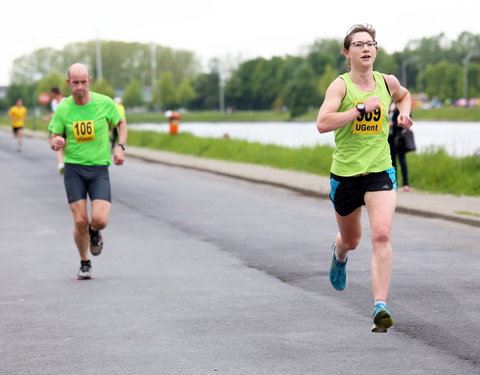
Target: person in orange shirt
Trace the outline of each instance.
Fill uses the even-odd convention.
[[[21,152],[23,141],[23,129],[26,117],[28,112],[26,108],[23,104],[23,100],[19,98],[16,102],[16,105],[11,107],[8,112],[8,116],[10,117],[11,121],[12,128],[14,135],[18,139],[18,143],[17,152]]]

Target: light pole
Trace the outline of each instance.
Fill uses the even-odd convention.
[[[96,78],[97,80],[101,80],[103,76],[102,67],[102,60],[101,41],[99,36],[97,32],[96,49]]]
[[[407,65],[411,63],[416,62],[420,60],[420,57],[416,56],[414,56],[402,61],[401,65],[401,69],[402,83],[405,88],[407,88],[408,79],[407,74]]]
[[[464,57],[463,62],[463,76],[464,74],[463,85],[464,93],[465,105],[468,106],[468,64],[471,58],[475,57],[480,55],[480,52],[476,51],[469,51],[467,55]]]
[[[157,80],[157,66],[156,49],[156,45],[152,42],[150,46],[150,61],[151,83],[151,96],[153,99],[156,88]],[[161,94],[160,85],[158,86],[157,97],[157,103],[153,104],[156,108],[158,106],[161,110]]]

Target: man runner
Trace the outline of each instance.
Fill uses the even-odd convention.
[[[78,279],[92,279],[92,268],[89,255],[89,247],[92,255],[99,255],[103,247],[103,239],[100,231],[107,226],[111,202],[110,182],[108,168],[111,162],[111,157],[109,143],[109,123],[118,128],[119,136],[119,143],[114,151],[113,160],[115,165],[122,165],[124,161],[124,153],[127,136],[126,122],[121,117],[112,99],[107,96],[88,91],[92,80],[87,67],[79,62],[69,67],[67,82],[73,94],[59,104],[49,125],[51,133],[50,142],[51,148],[56,151],[64,148],[64,159],[65,163],[64,180],[68,201],[74,220],[74,238],[80,257],[81,264],[78,273]],[[91,216],[89,220],[87,206],[87,193],[91,201]]]

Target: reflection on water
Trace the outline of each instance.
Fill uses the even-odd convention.
[[[208,137],[221,138],[227,134],[231,138],[241,139],[256,142],[294,147],[322,145],[334,145],[333,132],[322,134],[318,133],[315,123],[297,122],[292,123],[278,122],[240,123],[233,122],[205,123],[180,123],[180,132],[188,132],[201,137]],[[443,147],[449,154],[457,156],[465,156],[474,154],[476,150],[480,149],[480,122],[443,122],[417,121],[413,128],[418,153],[433,147]],[[132,124],[128,127],[134,130],[152,130],[162,132],[168,132],[168,123],[153,124],[147,123],[145,124]]]

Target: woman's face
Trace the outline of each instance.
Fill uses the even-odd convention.
[[[357,66],[372,66],[375,60],[377,51],[376,43],[368,32],[360,32],[352,35],[350,44],[348,50],[344,48],[344,53],[346,58],[350,59],[350,63],[352,67]]]

